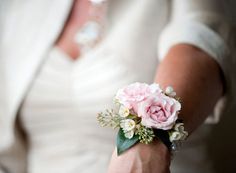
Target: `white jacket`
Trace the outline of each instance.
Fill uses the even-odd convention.
[[[25,145],[17,130],[16,119],[18,111],[26,93],[36,73],[44,59],[44,56],[54,43],[61,31],[72,5],[72,0],[0,0],[0,103],[0,173],[6,170],[16,173],[24,172],[26,154]],[[128,0],[110,0],[108,20],[111,24],[110,31],[116,30],[116,34],[123,33],[122,28],[131,27],[131,31],[127,33],[126,38],[129,43],[134,43],[140,45],[136,47],[144,47],[149,43],[152,50],[156,49],[157,55],[155,56],[161,60],[172,45],[180,43],[188,43],[197,46],[212,56],[220,65],[226,77],[228,88],[236,87],[232,81],[232,77],[235,73],[233,66],[233,49],[231,43],[232,36],[230,22],[232,22],[223,11],[223,1],[213,0]],[[148,39],[137,42],[134,37],[129,37],[130,32],[144,31],[151,32],[156,42],[156,46]],[[129,15],[133,15],[133,24],[128,22],[121,16],[126,12],[131,11]],[[132,44],[128,44],[123,54],[132,54],[128,46],[132,46]],[[115,45],[123,44],[126,40],[120,40],[114,44],[111,38],[111,43]],[[142,51],[149,55],[148,50],[144,49]],[[154,16],[159,13],[163,16]],[[136,29],[131,26],[135,25]]]

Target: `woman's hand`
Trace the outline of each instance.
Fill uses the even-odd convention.
[[[169,169],[171,157],[170,159],[170,153],[167,148],[164,144],[157,140],[155,140],[150,144],[146,145],[146,144],[139,143],[134,146],[119,156],[117,156],[117,154],[116,149],[113,153],[108,170],[108,173],[169,173],[170,171]]]

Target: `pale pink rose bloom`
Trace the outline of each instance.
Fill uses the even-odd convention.
[[[142,101],[146,99],[149,96],[154,93],[158,93],[162,92],[158,84],[154,84],[150,85],[144,83],[140,83],[136,82],[136,83],[131,84],[121,89],[119,89],[116,95],[116,99],[123,105],[129,109],[134,109],[134,111],[137,107],[137,104]]]
[[[175,123],[178,117],[178,112],[181,108],[181,104],[176,100],[161,93],[159,94],[151,95],[150,97],[143,101],[139,103],[138,108],[138,116],[142,117],[142,119],[141,124],[147,127],[152,128],[167,130],[171,129]]]

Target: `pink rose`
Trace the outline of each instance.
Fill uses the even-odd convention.
[[[158,93],[162,92],[158,84],[154,84],[150,85],[144,83],[140,83],[136,82],[136,83],[131,84],[119,90],[118,91],[116,95],[116,99],[118,99],[119,103],[120,103],[129,109],[134,109],[137,107],[137,103],[138,103],[144,100],[149,96],[154,93]]]
[[[151,96],[145,100],[139,103],[138,108],[138,114],[142,119],[141,124],[150,128],[153,128],[167,130],[172,128],[176,121],[178,117],[178,112],[181,108],[181,104],[176,100],[161,93],[160,94],[156,94]]]

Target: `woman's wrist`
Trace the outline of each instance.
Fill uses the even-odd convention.
[[[169,173],[169,169],[171,161],[171,154],[167,147],[160,141],[155,139],[152,143],[148,145],[141,143],[139,143],[134,146],[119,156],[117,155],[116,148],[113,153],[110,164],[108,169],[108,173],[123,173],[124,169],[126,172],[145,173]],[[122,166],[123,171],[119,171],[121,170],[119,166]]]
[[[154,154],[155,156],[158,155],[158,159],[163,159],[163,161],[167,161],[167,165],[170,165],[171,157],[171,153],[169,149],[168,149],[164,143],[157,139],[156,138],[153,142],[147,145],[148,144],[139,143],[135,145],[133,147],[126,151],[127,153],[130,152],[134,152],[139,154],[141,156],[139,157],[148,158],[154,157],[152,155]],[[142,161],[145,162],[145,160]],[[124,154],[125,156],[125,153]]]

